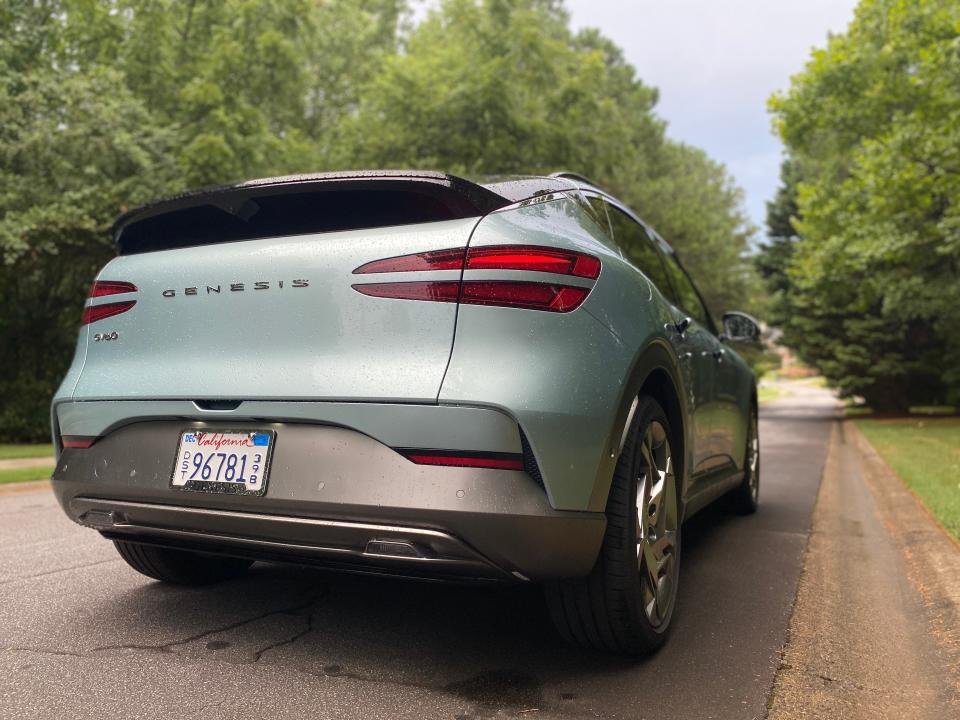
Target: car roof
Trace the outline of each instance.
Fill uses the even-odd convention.
[[[464,203],[482,214],[507,204],[521,202],[530,198],[557,192],[584,191],[601,195],[626,211],[659,239],[666,251],[672,252],[672,248],[626,206],[589,178],[575,172],[563,171],[547,175],[508,175],[473,177],[456,176],[444,173],[419,170],[368,170],[360,171],[314,173],[255,179],[232,184],[189,191],[157,200],[129,210],[116,219],[113,228],[114,237],[118,241],[125,227],[153,216],[200,204],[213,204],[231,209],[233,205],[241,204],[248,193],[283,188],[304,190],[325,185],[377,181],[404,181],[430,186],[445,187],[461,197]]]
[[[663,251],[676,257],[676,252],[666,240],[624,203],[612,195],[597,183],[582,174],[566,171],[560,171],[547,176],[503,176],[474,178],[473,181],[497,194],[510,199],[515,202],[537,195],[563,191],[577,190],[602,196],[643,226],[659,243]]]

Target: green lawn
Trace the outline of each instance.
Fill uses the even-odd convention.
[[[951,534],[960,539],[960,418],[927,418],[923,419],[885,420],[863,419],[855,421],[868,439],[905,482]]]
[[[10,483],[49,479],[53,471],[54,467],[52,462],[50,466],[5,470],[0,470],[0,485]]]
[[[0,444],[0,460],[9,459],[31,458],[53,456],[54,453],[52,444]]]

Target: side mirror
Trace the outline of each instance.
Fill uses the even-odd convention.
[[[752,316],[739,312],[728,312],[723,315],[723,339],[730,342],[753,344],[760,344],[761,330],[758,322]]]

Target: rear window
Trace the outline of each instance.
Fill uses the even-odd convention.
[[[215,204],[198,204],[147,217],[124,226],[117,239],[120,255],[231,241],[442,221],[474,216],[477,212],[451,196],[397,187],[389,189],[330,189],[308,192],[281,191],[268,194],[239,193],[218,197]]]

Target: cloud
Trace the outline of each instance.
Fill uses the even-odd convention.
[[[597,27],[620,46],[642,80],[661,89],[658,113],[668,122],[670,136],[704,148],[713,157],[725,163],[746,191],[748,211],[754,223],[762,227],[765,217],[765,201],[773,196],[779,177],[780,143],[772,134],[765,102],[774,91],[788,88],[790,76],[802,70],[813,48],[825,46],[829,32],[843,31],[852,17],[856,0],[657,0],[566,0],[574,27]]]

